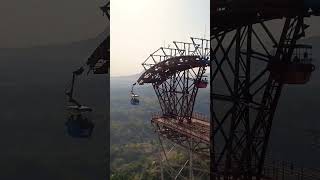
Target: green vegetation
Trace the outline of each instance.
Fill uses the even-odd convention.
[[[152,113],[160,111],[159,104],[151,87],[137,87],[137,92],[140,96],[140,105],[136,106],[130,105],[129,101],[130,99],[128,94],[130,85],[136,79],[124,79],[118,78],[117,81],[111,79],[111,100],[112,104],[111,109],[111,166],[111,180],[154,180],[159,179],[160,175],[159,156],[158,141],[151,124],[150,121]],[[178,151],[170,153],[169,161],[173,164],[184,164],[186,155]],[[209,91],[203,91],[199,97],[201,104],[199,111],[204,113],[208,112],[209,102],[207,96]],[[164,173],[165,179],[168,178],[168,174]],[[183,172],[185,175],[187,172]]]

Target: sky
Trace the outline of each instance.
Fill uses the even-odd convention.
[[[210,16],[210,0],[134,0],[111,0],[111,20],[110,24],[111,42],[111,76],[122,76],[136,74],[142,72],[142,68],[141,63],[153,52],[161,46],[167,45],[173,41],[189,41],[189,37],[204,37],[209,38]]]
[[[50,44],[63,43],[89,39],[95,37],[102,32],[103,32],[106,27],[107,18],[102,16],[102,13],[99,8],[107,2],[106,0],[1,0],[0,13],[0,48],[16,48],[46,45]]]

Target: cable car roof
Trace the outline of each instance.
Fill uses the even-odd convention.
[[[92,111],[92,108],[85,106],[78,106],[75,105],[71,106],[67,106],[67,109],[72,111],[76,111],[85,112]]]

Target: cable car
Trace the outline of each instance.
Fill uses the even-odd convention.
[[[133,94],[131,94],[131,104],[134,105],[139,105],[139,95]]]
[[[206,78],[202,78],[198,80],[195,80],[194,83],[197,88],[206,88],[208,84],[208,80]]]
[[[91,121],[90,120],[90,114],[92,111],[92,109],[88,107],[84,106],[68,106],[67,109],[69,114],[67,122],[65,123],[67,130],[68,134],[72,137],[77,138],[87,138],[91,137],[93,131],[94,125],[95,124]]]
[[[84,67],[80,67],[78,70],[74,71],[72,77],[72,81],[70,90],[67,91],[66,94],[68,98],[68,103],[72,105],[70,105],[66,107],[67,113],[68,111],[67,121],[65,124],[67,129],[67,133],[72,137],[77,138],[89,138],[91,135],[94,127],[94,123],[90,120],[91,116],[92,108],[85,106],[81,105],[73,96],[76,77],[81,75],[84,71]]]
[[[270,62],[268,68],[270,72],[271,78],[280,82],[287,84],[304,84],[308,82],[310,80],[311,74],[315,69],[315,66],[311,63],[312,61],[312,56],[311,52],[312,46],[306,45],[296,45],[294,50],[293,57],[291,61],[287,62],[276,61]]]
[[[133,92],[134,87],[136,84],[135,82],[132,86],[131,91],[131,101],[130,101],[132,105],[139,105],[139,95],[138,95]]]

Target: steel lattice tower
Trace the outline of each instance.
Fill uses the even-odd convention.
[[[205,88],[208,82],[204,78],[205,68],[209,66],[210,58],[210,44],[209,40],[197,38],[191,38],[191,42],[173,42],[173,47],[162,47],[150,55],[142,64],[145,71],[136,82],[140,85],[147,84],[151,84],[155,91],[161,108],[161,112],[157,114],[153,115],[151,122],[158,135],[159,141],[159,149],[161,176],[162,179],[169,177],[174,179],[181,178],[186,178],[193,179],[195,174],[199,176],[204,173],[208,174],[209,170],[205,171],[202,164],[206,164],[196,159],[193,156],[205,157],[204,159],[209,160],[209,121],[204,116],[194,112],[194,105],[199,88]],[[176,162],[170,162],[168,155],[173,152],[181,152],[187,156],[181,165]],[[188,166],[188,173],[185,171]]]
[[[293,58],[297,49],[304,46],[297,44],[298,40],[305,36],[305,29],[309,27],[304,23],[304,19],[312,15],[312,11],[303,9],[299,1],[294,1],[289,5],[275,9],[277,3],[266,6],[263,2],[249,1],[242,1],[229,2],[221,0],[214,0],[211,6],[211,64],[210,68],[211,124],[211,146],[210,150],[211,162],[211,179],[264,179],[263,170],[273,119],[282,90],[285,84],[302,84],[307,82],[313,69],[313,65],[309,63],[299,64],[300,70],[291,70],[299,65],[293,65]],[[276,36],[277,32],[271,31],[268,21],[277,19],[282,22],[280,36]],[[299,72],[300,81],[294,77]]]

